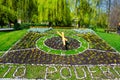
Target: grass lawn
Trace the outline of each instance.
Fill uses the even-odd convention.
[[[109,44],[113,47],[118,51],[120,52],[120,35],[119,35],[115,33],[106,33],[100,32],[96,32],[97,34]]]
[[[0,32],[0,51],[5,51],[9,49],[13,44],[16,44],[14,43],[23,37],[23,35],[28,31],[26,30],[20,30],[18,31],[4,32]]]

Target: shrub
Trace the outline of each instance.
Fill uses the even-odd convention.
[[[22,24],[21,25],[22,29],[26,29],[30,28],[31,24],[29,23],[24,23]]]
[[[22,23],[21,25],[21,29],[27,29],[31,27],[29,26],[34,26],[32,27],[37,26],[49,26],[46,24],[34,23]]]
[[[14,29],[17,30],[21,30],[22,29],[21,24],[17,23],[14,24]]]

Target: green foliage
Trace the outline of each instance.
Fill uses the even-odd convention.
[[[37,26],[48,26],[48,24],[35,23],[23,23],[22,25],[26,27],[30,26],[34,26],[32,27]]]
[[[22,29],[27,29],[31,27],[41,27],[39,26],[44,27],[49,25],[47,24],[35,23],[22,23],[21,25]]]
[[[77,0],[76,4],[76,8],[77,10],[76,11],[78,19],[78,26],[80,27],[81,26],[85,26],[83,25],[88,26],[90,23],[90,21],[93,14],[92,7],[88,1],[86,0],[79,0],[81,1]]]
[[[26,23],[18,24],[20,23],[15,23],[14,27],[15,29],[16,30],[27,29],[31,27],[41,27],[39,26],[43,27],[48,26],[48,24],[44,24],[36,23]]]
[[[12,9],[5,7],[7,6],[1,5],[0,6],[0,25],[2,26],[9,23],[10,22],[14,23],[16,19],[16,16],[15,13],[16,15],[15,11],[12,10]]]
[[[17,30],[21,30],[22,29],[21,24],[17,23],[14,24],[14,29]]]
[[[108,25],[107,18],[107,14],[105,13],[101,13],[101,15],[99,15],[97,20],[96,23],[98,27],[102,28],[106,28]]]
[[[91,25],[101,27],[107,27],[108,25],[108,14],[107,9],[105,12],[104,9],[100,7],[103,5],[101,4],[105,2],[106,4],[106,1],[102,0],[67,0],[45,0],[47,1],[41,0],[0,0],[0,25],[4,25],[10,22],[10,23],[14,23],[15,20],[21,20],[23,24],[24,23],[41,23],[43,22],[50,23],[49,26],[70,26],[72,25],[72,21],[77,20],[79,21],[75,22],[76,23],[77,23],[79,27],[89,27]]]
[[[37,19],[41,22],[47,21],[48,22],[52,22],[52,25],[66,26],[71,24],[70,7],[69,9],[69,6],[71,5],[67,4],[67,1],[65,0],[51,0],[53,1],[49,0],[45,1],[44,0],[42,1],[38,1],[38,18],[40,19]]]

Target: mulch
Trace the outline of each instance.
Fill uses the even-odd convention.
[[[67,50],[78,49],[76,48],[80,47],[80,42],[75,39],[68,37],[65,38],[69,41],[66,41],[66,45],[67,46],[63,46],[62,38],[60,37],[53,37],[51,38],[46,40],[45,43],[48,47],[50,47],[54,49],[62,50],[66,50],[66,48],[64,47],[67,47]]]

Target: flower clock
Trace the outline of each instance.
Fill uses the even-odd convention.
[[[37,42],[37,48],[39,48],[41,50],[46,52],[47,53],[51,54],[64,55],[69,55],[78,54],[83,52],[89,48],[89,45],[87,41],[82,38],[75,35],[74,34],[70,35],[66,33],[65,35],[64,32],[59,32],[58,30],[56,35],[56,33],[54,34],[50,34],[46,36],[44,36],[40,38],[39,39]]]

